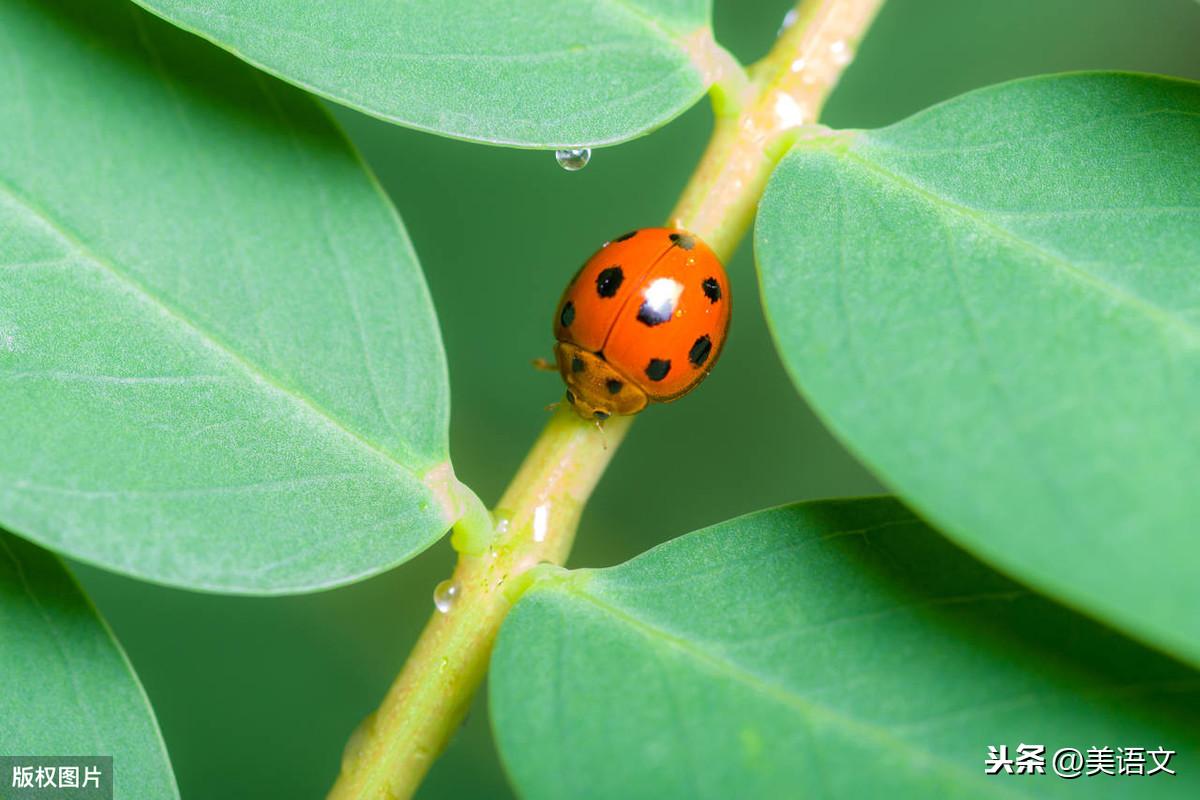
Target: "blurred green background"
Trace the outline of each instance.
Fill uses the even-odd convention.
[[[493,504],[562,392],[556,375],[532,370],[530,359],[551,354],[550,315],[563,286],[583,258],[614,233],[662,222],[706,143],[712,115],[704,102],[665,128],[633,143],[596,152],[585,171],[567,174],[547,152],[487,148],[396,128],[339,108],[334,111],[376,170],[403,216],[426,271],[448,351],[453,397],[451,450],[459,476]],[[432,608],[431,589],[452,568],[452,552],[445,540],[408,565],[361,584],[315,595],[274,599],[248,599],[201,595],[147,585],[79,565],[72,565],[125,646],[157,711],[184,798],[322,798],[337,772],[342,745],[358,721],[376,706]],[[878,492],[879,484],[825,432],[782,373],[761,317],[750,249],[745,243],[729,267],[736,296],[733,330],[720,366],[701,389],[675,405],[644,412],[585,513],[573,566],[601,566],[620,562],[662,541],[742,513],[795,500]],[[890,0],[830,103],[823,121],[837,127],[881,126],[963,91],[1020,76],[1075,69],[1128,69],[1200,78],[1200,3],[1188,0]],[[492,746],[483,696],[419,795],[425,798],[512,796]],[[715,0],[717,38],[747,63],[765,53],[787,8],[787,0]]]

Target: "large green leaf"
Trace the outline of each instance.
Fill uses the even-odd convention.
[[[0,5],[0,121],[0,444],[0,519],[15,531],[71,556],[154,581],[222,591],[281,592],[324,587],[377,572],[423,549],[446,530],[461,492],[446,461],[447,382],[439,332],[414,253],[392,207],[328,118],[310,99],[121,0],[13,1]]]
[[[787,367],[805,395],[833,429],[878,475],[964,546],[1033,585],[1168,650],[1200,663],[1200,293],[1200,83],[1128,74],[1079,74],[1030,79],[973,92],[879,131],[837,134],[803,143],[787,156],[773,177],[759,212],[756,243],[766,309]]]
[[[611,143],[637,137],[675,117],[700,98],[711,80],[715,52],[709,23],[710,0],[359,0],[349,3],[305,3],[289,0],[135,0],[165,18],[212,41],[273,74],[323,96],[391,122],[457,138],[528,147],[562,147]]]
[[[1200,750],[1200,674],[1023,589],[959,551],[889,498],[799,505],[755,514],[682,537],[616,568],[571,573],[536,584],[517,605],[502,629],[492,663],[491,710],[503,758],[518,790],[527,798],[860,798],[877,796],[922,798],[1047,797],[1193,797],[1200,789],[1200,772],[1186,768]],[[1046,745],[1048,757],[1060,748],[1137,747],[1177,749],[1176,776],[1092,776],[1069,782],[1052,775],[984,775],[987,746],[1006,745],[1013,756],[1021,743]]]
[[[113,756],[118,797],[154,800],[178,796],[169,760],[150,705],[123,651],[82,592],[55,557],[0,530],[0,684],[0,754],[11,756]],[[0,775],[0,786],[10,787],[11,775]]]

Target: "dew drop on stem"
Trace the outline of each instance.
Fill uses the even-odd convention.
[[[435,588],[433,595],[434,603],[437,610],[442,613],[449,613],[460,595],[460,589],[458,584],[452,580],[448,579],[439,583]]]
[[[555,152],[556,160],[559,166],[568,171],[577,171],[582,169],[589,163],[591,155],[591,148],[574,148],[572,149],[560,149]]]
[[[843,67],[849,64],[853,59],[853,52],[846,42],[841,40],[837,40],[830,45],[830,50],[833,61],[836,65]]]

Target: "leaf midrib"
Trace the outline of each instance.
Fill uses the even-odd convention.
[[[1138,294],[1079,267],[1060,254],[995,223],[976,208],[954,201],[927,188],[908,175],[891,170],[849,148],[825,149],[833,157],[851,161],[893,185],[924,201],[937,212],[954,214],[970,222],[987,233],[1045,262],[1078,283],[1095,289],[1123,305],[1140,309],[1146,316],[1160,321],[1167,327],[1178,329],[1192,345],[1200,343],[1200,329]]]
[[[698,647],[693,643],[635,615],[628,610],[607,602],[586,591],[576,581],[569,578],[549,585],[545,590],[557,590],[584,601],[642,635],[651,646],[660,645],[660,649],[672,648],[709,667],[715,672],[782,703],[802,715],[806,714],[826,720],[849,733],[865,735],[882,747],[896,749],[918,756],[938,766],[954,779],[964,778],[969,774],[965,767],[944,757],[896,738],[885,728],[869,721],[848,716],[831,707],[799,696],[786,687],[774,683],[732,661],[718,657]],[[996,798],[1025,798],[1027,795],[1013,794],[989,786]]]
[[[595,0],[600,4],[619,10],[639,23],[652,36],[680,51],[690,63],[691,59],[687,57],[686,38],[690,32],[667,24],[630,0]],[[185,22],[177,18],[177,14],[166,12],[151,0],[133,0],[156,16],[166,20],[208,40],[256,66],[260,66],[256,60],[248,57],[241,47],[228,40],[219,40],[208,31],[202,30],[193,22]],[[230,21],[235,25],[275,32],[274,28],[236,14],[218,13],[211,15]],[[285,27],[284,34],[296,38],[310,38]],[[401,58],[443,54],[396,53]],[[702,24],[701,28],[711,28],[711,18]],[[472,54],[460,54],[473,59],[480,57]],[[693,63],[693,70],[700,73]],[[362,52],[352,50],[348,52]]]
[[[169,775],[166,781],[172,791],[170,797],[179,800],[178,787],[171,769],[170,758],[157,720],[148,697],[127,655],[111,629],[71,574],[64,575],[76,595],[71,600],[84,606],[92,624],[96,625],[117,658],[124,677],[130,681],[140,703],[136,712],[145,716],[156,746],[156,753],[167,768]],[[64,669],[69,675],[72,691],[79,707],[84,708],[94,744],[102,748],[104,743],[96,726],[91,704],[85,701],[86,694],[79,684],[73,662],[69,656],[70,648],[64,645],[59,625],[47,610],[40,594],[30,581],[25,562],[12,549],[4,530],[0,529],[0,550],[8,557],[27,597],[41,619],[62,658]],[[57,558],[51,555],[57,567],[65,572],[65,568]]]
[[[392,470],[420,482],[422,477],[413,469],[405,465],[380,445],[348,427],[312,399],[281,384],[263,369],[155,294],[95,250],[43,208],[29,199],[5,178],[0,176],[0,188],[11,198],[15,205],[22,208],[64,244],[100,270],[175,321],[205,346],[218,353],[238,367],[252,380],[268,391],[282,396],[305,411],[310,416],[372,455]],[[415,454],[405,453],[416,460]]]
[[[86,701],[87,693],[80,685],[73,661],[69,654],[71,649],[65,644],[58,625],[49,613],[28,577],[24,564],[5,539],[6,534],[0,530],[0,547],[11,563],[21,586],[26,596],[44,625],[61,659],[62,667],[68,678],[76,705],[84,710],[93,744],[103,748],[103,740],[99,732],[93,713],[91,704]]]

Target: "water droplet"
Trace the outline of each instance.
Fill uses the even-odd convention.
[[[439,582],[434,591],[433,596],[435,606],[439,612],[444,613],[451,611],[460,594],[460,590],[457,583],[449,579]]]
[[[853,53],[845,41],[837,40],[830,45],[830,49],[834,63],[840,66],[844,66],[850,63],[853,57]]]
[[[790,68],[791,72],[797,73],[804,69],[806,63],[804,58],[797,58],[791,63]]]
[[[536,542],[543,542],[547,538],[549,527],[549,520],[550,504],[543,504],[536,507],[534,511],[533,524],[533,540]]]
[[[781,35],[795,23],[798,17],[798,12],[796,8],[791,8],[786,14],[777,33],[777,37]]]
[[[577,171],[583,169],[589,162],[591,155],[591,148],[576,148],[574,149],[561,149],[556,151],[556,159],[559,166],[568,171]]]
[[[786,128],[799,126],[805,122],[805,112],[803,107],[789,94],[781,92],[777,95],[774,106],[774,110],[779,123]]]
[[[492,515],[494,530],[497,535],[504,535],[508,533],[511,527],[512,519],[511,513],[505,510],[497,509]]]

